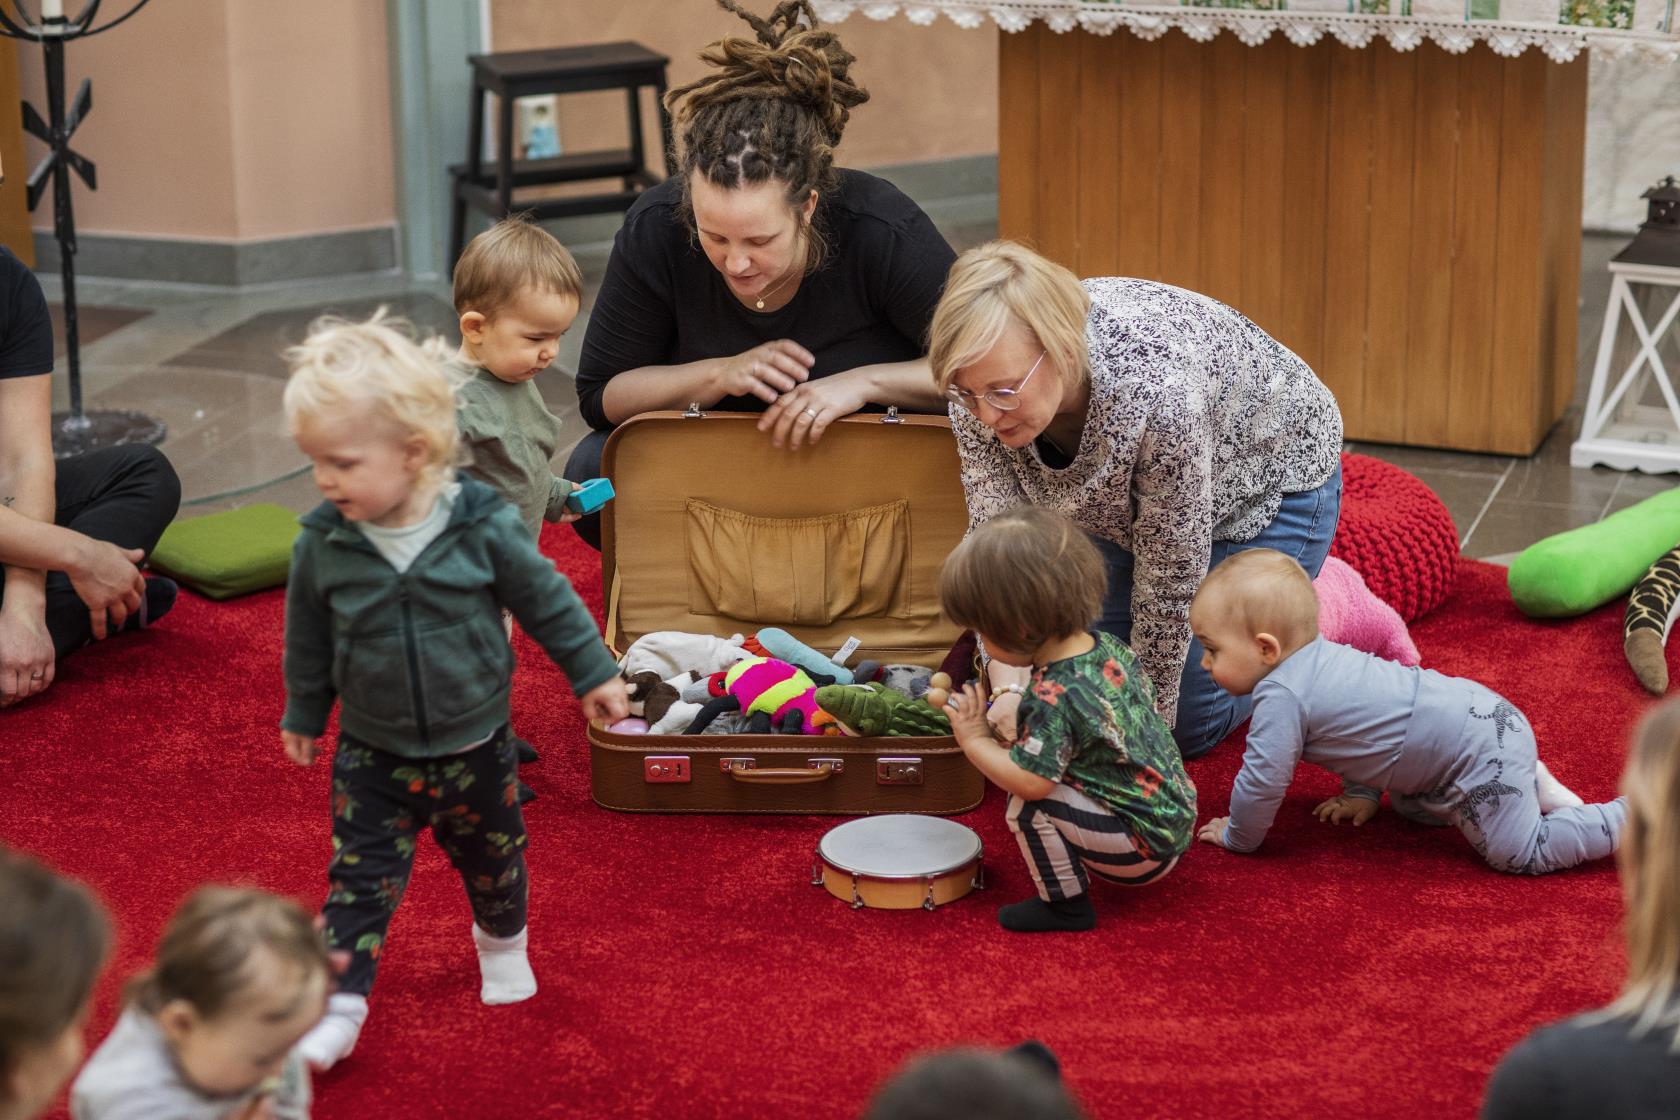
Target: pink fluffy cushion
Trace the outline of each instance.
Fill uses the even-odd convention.
[[[1362,454],[1342,455],[1343,493],[1339,524],[1330,551],[1358,572],[1372,592],[1395,609],[1408,624],[1437,607],[1451,590],[1459,550],[1456,530],[1446,506],[1426,484],[1399,467]]]

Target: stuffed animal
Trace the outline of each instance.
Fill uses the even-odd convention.
[[[839,684],[853,684],[853,672],[806,645],[784,630],[777,628],[763,628],[743,644],[749,652],[786,662],[804,670],[813,677],[824,676]]]
[[[646,671],[655,672],[662,680],[690,669],[708,674],[725,670],[749,654],[740,644],[745,640],[738,634],[726,639],[677,631],[662,631],[647,634],[633,642],[620,662],[620,668],[626,675]]]
[[[953,733],[948,716],[920,700],[914,700],[878,682],[859,686],[831,685],[816,689],[816,700],[821,709],[835,719],[845,734],[863,736],[947,736]]]
[[[630,714],[645,720],[653,734],[677,734],[696,717],[700,710],[700,704],[683,702],[677,688],[671,683],[661,679],[656,671],[643,671],[625,675]]]
[[[1680,486],[1612,514],[1597,523],[1564,532],[1535,543],[1514,558],[1508,570],[1508,587],[1516,605],[1529,617],[1565,617],[1582,614],[1629,592],[1647,570],[1680,541]]]
[[[1327,557],[1319,574],[1313,582],[1319,605],[1319,630],[1325,638],[1407,666],[1417,666],[1421,659],[1403,620],[1394,608],[1371,592],[1358,572],[1337,557]]]
[[[1624,618],[1624,653],[1641,684],[1653,694],[1662,695],[1668,688],[1668,673],[1664,647],[1680,607],[1680,547],[1675,547],[1657,560],[1633,589]]]
[[[684,734],[699,734],[721,713],[737,710],[750,716],[749,731],[755,734],[781,733],[815,735],[838,734],[833,718],[820,709],[815,699],[816,683],[801,669],[776,659],[749,657],[726,671],[714,674],[711,680],[713,699],[706,703]]]

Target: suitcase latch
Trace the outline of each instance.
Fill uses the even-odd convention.
[[[688,783],[692,781],[689,756],[646,756],[644,760],[644,781],[649,784],[664,783]]]
[[[898,415],[898,407],[895,405],[888,406],[886,414],[881,418],[880,423],[885,424],[901,424],[905,421]]]
[[[878,785],[924,785],[924,774],[923,762],[920,757],[884,757],[877,759],[876,776]]]
[[[698,402],[690,402],[687,408],[682,414],[683,419],[699,419],[704,417],[704,413]]]

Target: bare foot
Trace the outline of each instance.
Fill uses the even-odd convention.
[[[1584,804],[1583,799],[1561,783],[1549,770],[1543,762],[1536,760],[1536,782],[1538,807],[1543,815],[1565,807],[1580,806]]]

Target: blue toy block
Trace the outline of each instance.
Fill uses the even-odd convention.
[[[583,482],[566,500],[566,505],[575,512],[582,514],[589,514],[597,511],[616,495],[610,480],[605,478],[595,478]]]

